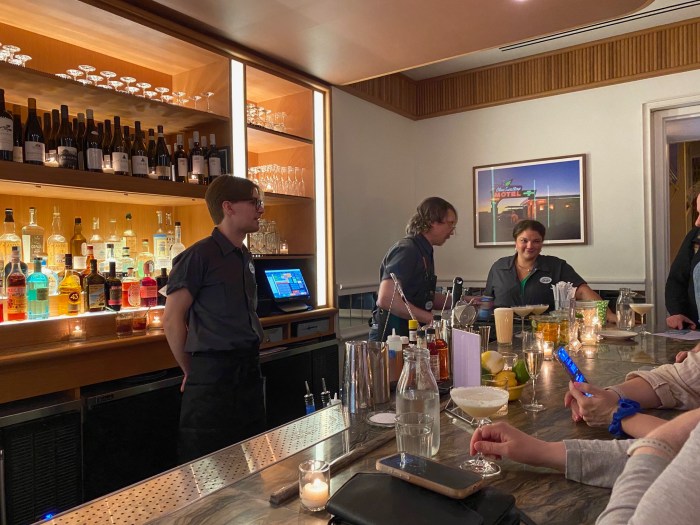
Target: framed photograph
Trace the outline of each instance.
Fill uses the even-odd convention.
[[[473,167],[475,228],[475,247],[513,245],[512,231],[515,224],[524,219],[538,220],[546,226],[545,244],[586,244],[585,154]]]

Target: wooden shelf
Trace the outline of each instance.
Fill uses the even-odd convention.
[[[182,206],[202,203],[206,188],[202,186],[140,178],[57,168],[18,163],[4,162],[0,164],[0,192],[6,195],[34,196],[85,201],[114,202],[129,204],[140,204],[166,206]]]
[[[132,123],[136,120],[140,120],[144,130],[161,124],[168,134],[192,129],[213,123],[228,123],[228,117],[193,109],[155,101],[93,86],[87,86],[46,73],[5,63],[0,61],[0,73],[5,91],[6,104],[19,104],[26,107],[28,97],[37,98],[37,106],[41,108],[56,108],[63,104],[68,105],[70,113],[74,115],[88,108],[94,108],[96,122],[116,115],[120,116],[123,123]]]
[[[248,131],[248,150],[257,154],[296,148],[314,144],[312,140],[268,129],[253,125],[247,125]]]

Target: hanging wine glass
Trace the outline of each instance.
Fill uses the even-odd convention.
[[[74,81],[77,81],[78,77],[82,76],[83,72],[77,69],[69,69],[65,71],[68,74],[72,77]]]
[[[213,94],[214,96],[214,92],[209,91],[202,94],[204,95],[202,96],[206,97],[207,107],[207,112],[211,112],[210,102],[210,98]]]
[[[146,90],[152,87],[150,83],[144,82],[139,82],[135,85],[142,90],[142,95],[139,96],[141,97],[146,97]]]

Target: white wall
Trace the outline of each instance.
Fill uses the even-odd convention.
[[[472,166],[584,153],[587,157],[588,245],[545,247],[543,252],[565,258],[589,283],[641,283],[645,280],[643,145],[643,103],[698,94],[700,70],[673,75],[505,105],[413,122],[336,89],[333,93],[333,139],[336,242],[336,281],[344,285],[377,282],[379,264],[386,249],[402,234],[401,228],[420,199],[433,193],[453,202],[459,213],[458,235],[436,250],[436,265],[440,279],[449,280],[459,274],[469,282],[484,282],[493,260],[513,252],[511,248],[473,248]]]

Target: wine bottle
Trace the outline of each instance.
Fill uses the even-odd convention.
[[[133,144],[131,153],[132,159],[132,174],[134,177],[147,178],[149,170],[148,157],[148,153],[143,138],[140,121],[135,121],[135,139]]]
[[[105,283],[105,294],[107,302],[107,306],[110,310],[119,311],[122,305],[122,281],[116,277],[116,261],[109,261],[109,273]]]
[[[183,139],[183,134],[177,134],[176,143],[176,150],[174,154],[175,171],[176,177],[176,182],[187,182],[188,164],[188,156],[184,150]]]
[[[51,109],[51,128],[50,133],[46,138],[46,165],[55,167],[57,165],[57,156],[56,141],[60,127],[60,113],[58,109]]]
[[[203,184],[204,164],[204,157],[202,149],[199,142],[199,132],[194,130],[193,137],[193,146],[190,151],[189,165],[190,171],[190,175],[188,179],[188,183],[198,184]]]
[[[14,122],[13,117],[5,108],[5,101],[4,90],[0,88],[0,160],[7,161],[13,161]]]
[[[128,154],[125,143],[119,116],[114,116],[114,131],[112,140],[110,146],[111,161],[114,174],[119,175],[128,175]]]
[[[149,139],[147,147],[148,167],[148,177],[152,179],[157,179],[156,164],[157,166],[156,153],[156,144],[154,132],[154,128],[149,128],[148,131]]]
[[[78,113],[77,120],[78,121],[77,128],[73,131],[75,131],[76,141],[76,145],[78,152],[78,170],[85,170],[85,166],[83,150],[84,141],[86,130],[85,113]]]
[[[170,156],[168,152],[164,137],[163,128],[162,124],[157,126],[158,132],[158,138],[156,146],[156,172],[158,180],[170,180],[171,172],[171,167]]]
[[[78,169],[78,152],[76,142],[68,116],[68,109],[67,105],[61,105],[60,113],[61,117],[60,127],[55,139],[56,145],[58,166],[63,168],[72,169]]]
[[[111,126],[111,122],[108,118],[104,122],[104,129],[102,145],[102,153],[103,157],[102,168],[103,173],[113,173],[111,150],[112,136]]]
[[[166,303],[166,296],[160,293],[160,290],[168,284],[168,276],[166,268],[161,268],[161,274],[156,277],[157,291],[158,289],[157,298],[157,302],[158,306],[164,306]]]
[[[93,172],[102,172],[102,148],[99,139],[99,130],[95,127],[94,114],[92,109],[87,109],[87,122],[83,140],[84,164],[86,170]]]
[[[51,135],[51,112],[44,112],[43,115],[43,131],[46,143],[48,140]]]
[[[24,161],[29,164],[43,165],[45,161],[45,142],[44,135],[36,111],[36,98],[28,98],[28,117],[25,125],[24,138]]]
[[[203,166],[202,183],[206,186],[209,182],[209,171],[207,159],[208,148],[207,145],[207,139],[206,135],[202,135],[200,139],[200,145],[202,150],[203,160]]]
[[[90,272],[85,278],[83,287],[87,297],[87,310],[90,312],[96,312],[103,311],[107,305],[106,297],[106,278],[100,274],[97,270],[98,261],[93,258],[90,262]]]
[[[13,105],[13,161],[21,163],[24,161],[24,144],[21,119],[21,111],[19,105]]]
[[[221,176],[222,172],[220,153],[217,148],[215,134],[210,134],[210,145],[206,157],[208,168],[209,182],[211,183],[216,177]]]
[[[128,175],[130,176],[132,175],[131,160],[132,142],[130,132],[130,127],[127,125],[123,125],[123,131],[124,143],[128,159],[127,163],[127,167]]]

